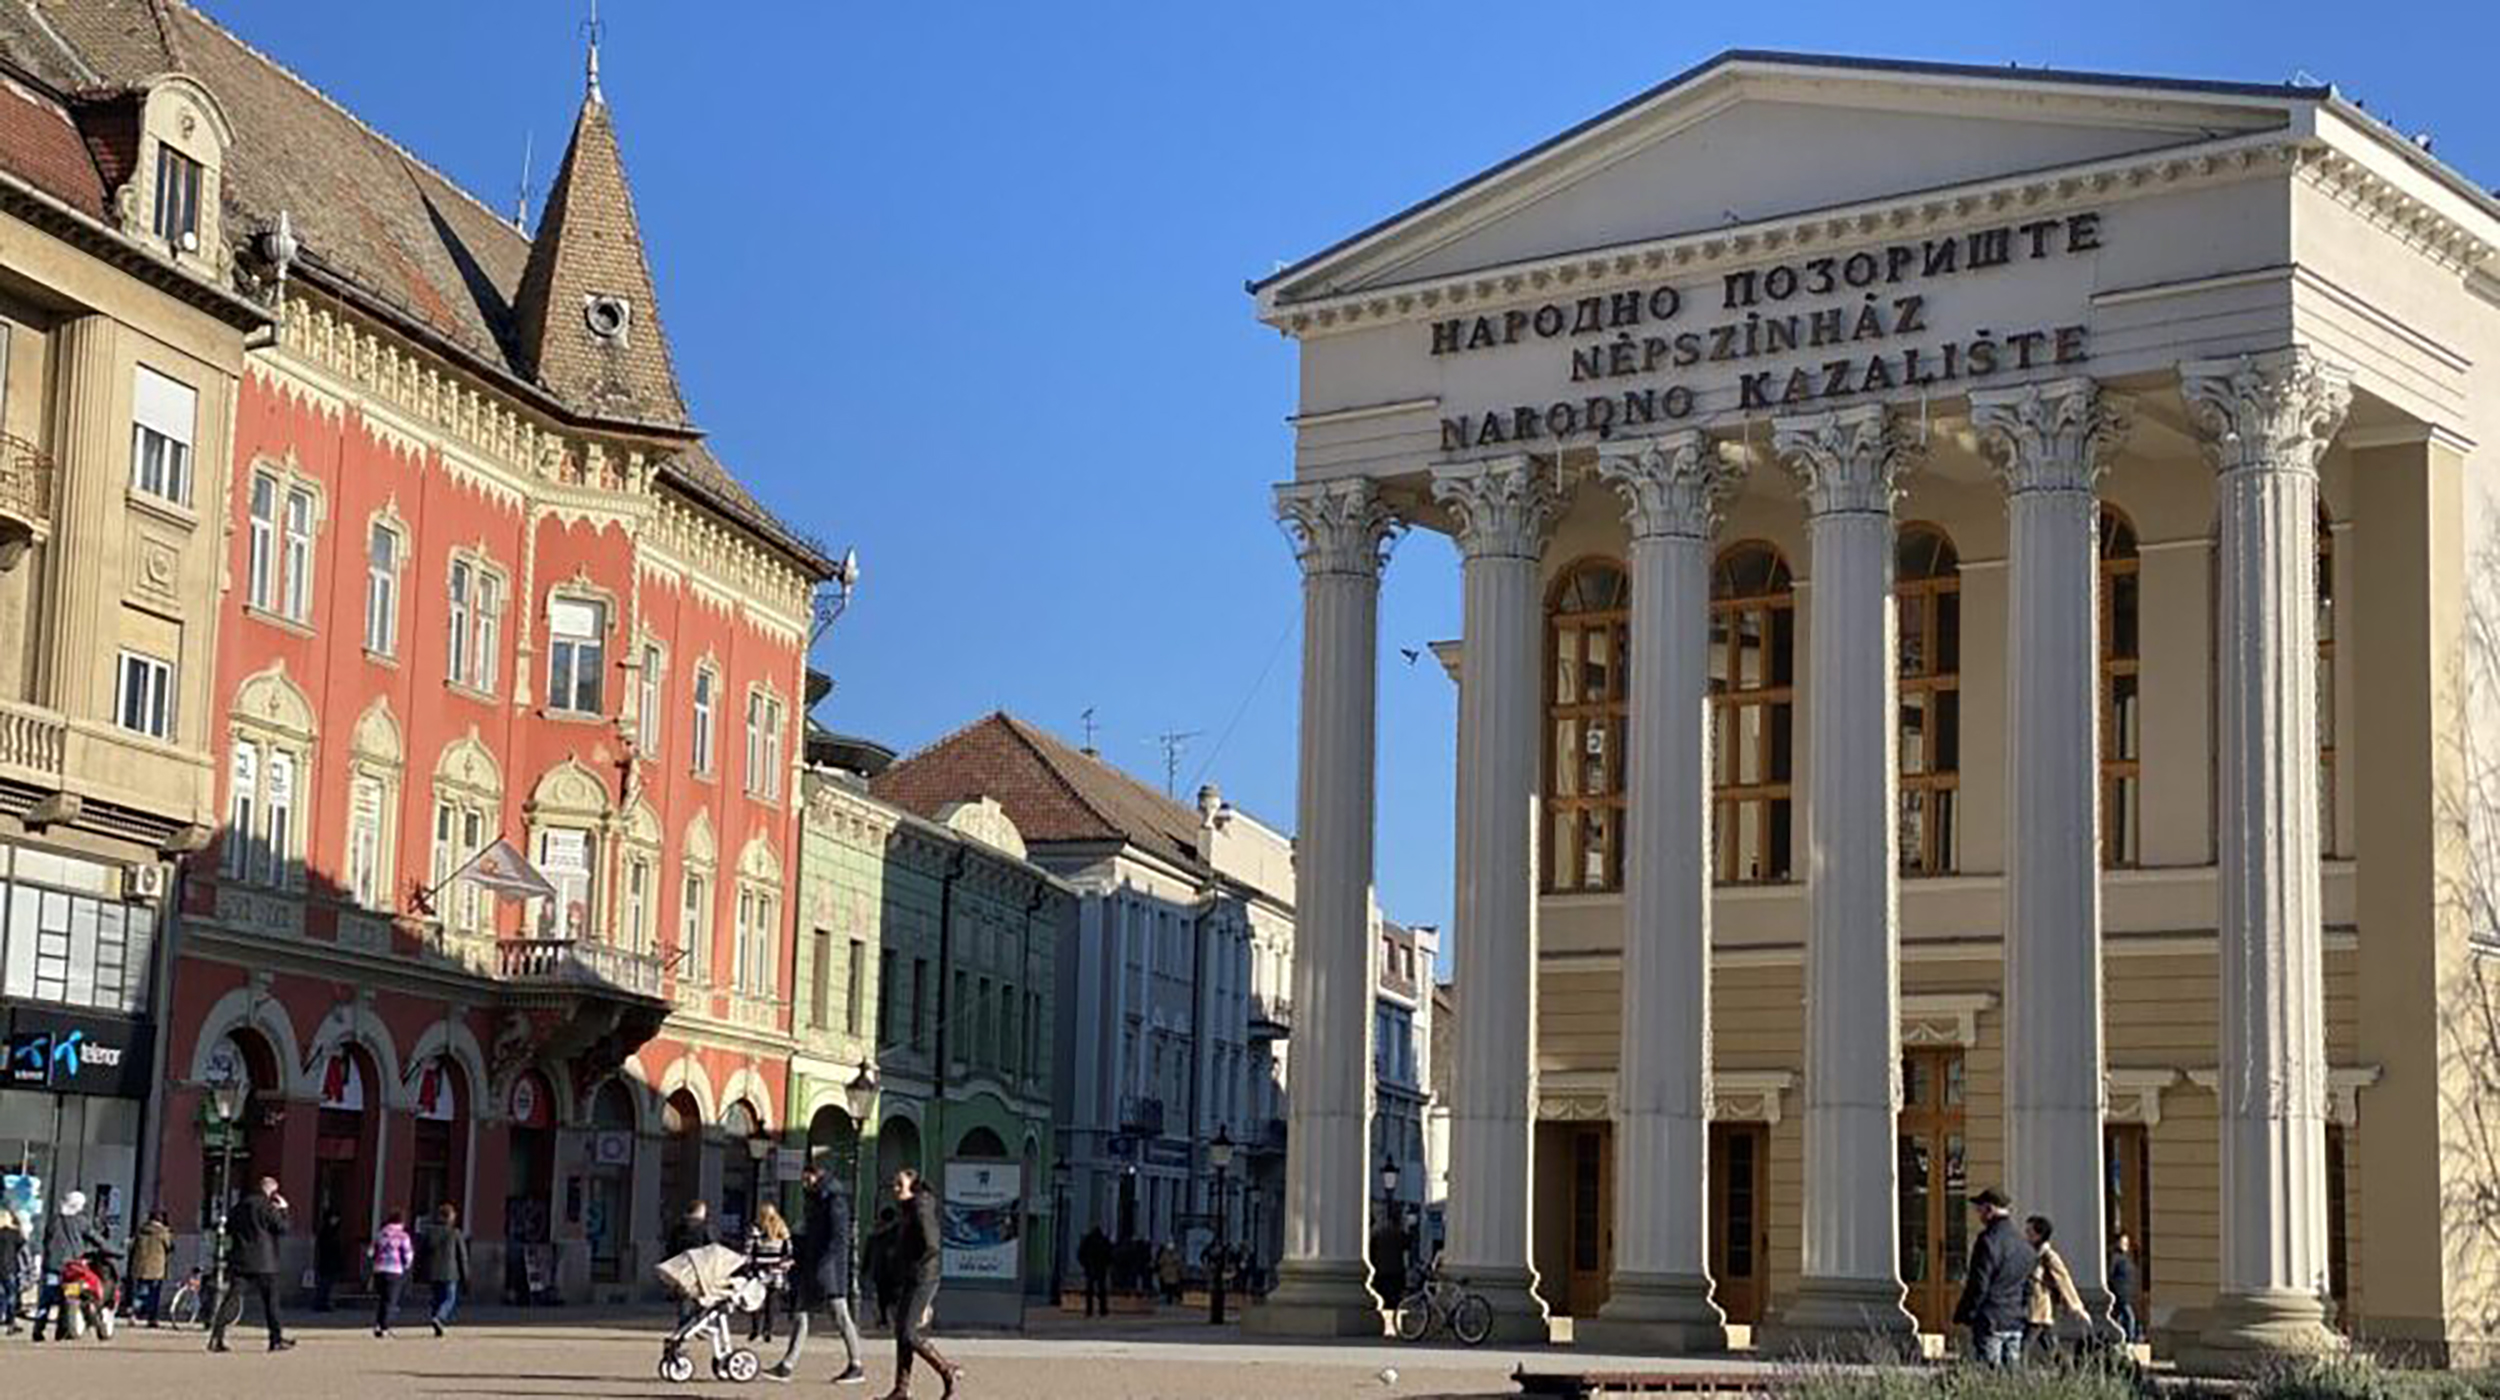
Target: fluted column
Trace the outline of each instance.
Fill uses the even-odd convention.
[[[1357,478],[1280,486],[1276,506],[1303,568],[1304,611],[1296,877],[1297,915],[1292,974],[1297,1020],[1289,1046],[1288,1130],[1282,1259],[1275,1291],[1245,1318],[1252,1330],[1306,1335],[1378,1336],[1383,1326],[1364,1255],[1373,988],[1370,959],[1375,791],[1377,601],[1381,568],[1399,525],[1371,481]]]
[[[2318,462],[2341,424],[2350,397],[2346,375],[2297,348],[2261,356],[2182,364],[2181,391],[2217,475],[2220,593],[2217,629],[2219,689],[2221,1253],[2218,1296],[2195,1351],[2201,1364],[2240,1368],[2284,1352],[2314,1352],[2338,1345],[2325,1320],[2328,1248],[2324,1142],[2326,1079],[2318,814],[2314,542]]]
[[[1881,405],[1778,421],[1773,444],[1804,495],[1811,560],[1810,653],[1805,705],[1810,743],[1804,861],[1807,874],[1804,1258],[1799,1290],[1774,1329],[1775,1340],[1790,1349],[1902,1345],[1915,1331],[1899,1275],[1896,1118],[1900,1101],[1896,834],[1897,787],[1893,505],[1916,454]]]
[[[1538,727],[1543,666],[1539,560],[1558,502],[1550,465],[1522,456],[1435,471],[1433,493],[1454,514],[1463,566],[1463,625],[1455,915],[1457,967],[1464,991],[1458,1002],[1447,1255],[1450,1270],[1493,1303],[1497,1335],[1512,1340],[1544,1342],[1546,1313],[1536,1293],[1529,1245],[1536,988],[1535,863],[1541,773]]]
[[[2098,745],[2097,479],[2125,431],[2124,419],[2090,379],[1971,393],[1972,418],[2006,488],[2009,536],[2006,901],[2004,933],[2006,1185],[2020,1214],[2042,1213],[2059,1226],[2062,1251],[2097,1326],[2108,1327],[2102,1157],[2104,1054],[2099,886]]]
[[[1574,1339],[1602,1347],[1702,1351],[1725,1348],[1724,1316],[1712,1301],[1706,1251],[1711,977],[1707,762],[1710,740],[1706,698],[1710,546],[1725,498],[1739,476],[1702,432],[1688,431],[1601,454],[1598,473],[1624,497],[1632,537],[1628,765],[1620,1033],[1614,1136],[1615,1261],[1606,1304]]]

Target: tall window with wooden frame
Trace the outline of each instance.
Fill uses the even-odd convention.
[[[1777,550],[1764,542],[1735,544],[1722,553],[1713,571],[1708,656],[1711,713],[1712,865],[1714,879],[1722,883],[1776,882],[1791,879],[1792,771],[1795,705],[1795,600],[1790,569]]]
[[[1958,555],[1948,535],[1933,525],[1911,524],[1899,530],[1896,547],[1897,746],[1899,772],[1898,865],[1903,875],[1949,874],[1955,867],[1955,815],[1958,784],[1959,652],[1960,613]]]
[[[2336,817],[2337,806],[2335,570],[2335,541],[2331,516],[2322,500],[2317,509],[2315,566],[2317,663],[2315,708],[2319,748],[2319,847],[2328,858],[2339,854]]]
[[[2141,822],[2140,589],[2138,544],[2135,529],[2124,513],[2104,503],[2099,514],[2099,679],[2102,864],[2109,868],[2133,867],[2141,861]]]
[[[1570,566],[1554,586],[1549,607],[1550,683],[1548,697],[1546,889],[1557,891],[1603,891],[1621,888],[1624,803],[1624,742],[1628,715],[1627,664],[1629,585],[1623,566],[1613,560],[1589,560]]]

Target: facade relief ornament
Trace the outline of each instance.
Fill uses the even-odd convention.
[[[1852,513],[1889,513],[1923,454],[1924,444],[1906,434],[1883,404],[1868,404],[1841,410],[1781,419],[1774,423],[1774,450],[1797,483],[1810,516]]]
[[[1432,495],[1457,517],[1456,537],[1463,558],[1540,559],[1549,532],[1564,503],[1550,466],[1523,455],[1434,470]]]
[[[1337,480],[1289,483],[1275,488],[1275,502],[1278,518],[1306,575],[1339,574],[1377,578],[1395,542],[1405,528],[1395,511],[1380,497],[1376,483],[1367,478],[1346,478]]]
[[[2209,463],[2220,473],[2249,469],[2313,473],[2350,407],[2350,372],[2325,362],[2303,346],[2263,354],[2183,363],[2180,368],[2180,391]]]
[[[1719,530],[1726,502],[1745,473],[1743,462],[1726,458],[1704,432],[1688,430],[1600,451],[1596,474],[1624,498],[1627,521],[1635,538],[1668,537],[1708,539]]]
[[[2075,377],[2047,383],[2033,383],[2007,389],[1975,390],[1969,396],[1973,426],[2008,495],[2050,491],[2091,493],[2133,424],[2123,404],[2089,378]]]

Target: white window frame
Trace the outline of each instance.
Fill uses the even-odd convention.
[[[315,541],[319,528],[319,496],[311,487],[300,482],[290,482],[282,497],[280,537],[283,574],[280,581],[281,615],[300,624],[309,624],[313,593]]]
[[[500,624],[506,593],[506,580],[498,570],[482,565],[478,574],[474,617],[472,683],[475,689],[488,694],[495,694],[499,681],[500,649]]]
[[[645,640],[640,650],[640,668],[637,680],[637,746],[646,759],[659,753],[662,734],[664,651],[658,642]]]
[[[745,784],[750,795],[769,801],[778,801],[781,791],[783,712],[780,698],[765,686],[754,686],[748,691]]]
[[[606,599],[565,592],[550,593],[547,608],[548,653],[547,707],[558,712],[593,716],[605,714],[606,636],[610,623],[610,605]],[[594,622],[589,635],[563,630],[558,619],[569,609],[588,609]]]
[[[386,908],[387,900],[384,866],[388,797],[388,785],[380,775],[359,772],[351,778],[348,809],[347,859],[347,887],[353,903],[368,910]]]
[[[554,897],[541,900],[536,919],[536,936],[542,939],[588,943],[596,939],[599,919],[601,832],[586,826],[556,823],[539,827],[533,834],[533,856],[540,873],[557,890]],[[581,862],[577,869],[556,861],[558,842],[580,842]],[[578,904],[578,920],[568,917]]]
[[[398,577],[405,564],[407,540],[404,532],[388,521],[376,519],[368,529],[365,650],[373,656],[395,658],[397,639]],[[376,557],[384,540],[388,542],[389,558],[385,560]]]
[[[714,770],[715,729],[718,703],[719,673],[709,662],[697,667],[691,690],[692,711],[691,744],[692,771],[699,775],[710,775]]]
[[[651,899],[658,865],[645,850],[629,850],[624,863],[621,923],[622,944],[630,952],[647,955],[650,951]]]
[[[454,890],[448,892],[452,907],[447,915],[440,901],[447,895],[442,887],[489,843],[496,826],[489,818],[488,798],[466,790],[437,792],[432,823],[432,885],[436,890],[436,916],[458,933],[478,934],[483,903],[475,886],[463,878]]]
[[[118,652],[113,719],[120,728],[163,741],[174,739],[176,663],[129,647]]]
[[[275,541],[281,484],[278,477],[266,471],[254,470],[247,499],[248,531],[246,589],[246,603],[251,608],[267,611],[272,605],[277,562]]]
[[[680,913],[679,932],[681,957],[677,966],[677,977],[682,984],[707,985],[710,978],[711,936],[713,914],[712,873],[709,868],[689,867],[683,873],[680,884]]]
[[[257,821],[260,758],[263,746],[259,740],[237,736],[233,741],[229,764],[230,793],[221,872],[229,879],[246,879],[254,863],[254,845],[258,838]]]
[[[197,390],[141,364],[134,374],[132,458],[130,485],[134,490],[188,509],[191,501],[193,445],[197,430]]]
[[[274,888],[295,888],[300,870],[296,849],[299,841],[297,814],[302,804],[303,757],[289,748],[273,746],[263,769],[262,796],[265,837],[256,845],[259,858],[253,877],[257,883]]]

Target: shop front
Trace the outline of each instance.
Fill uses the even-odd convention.
[[[70,1189],[84,1192],[99,1223],[116,1235],[127,1230],[136,1197],[145,1106],[151,1077],[154,1029],[146,1022],[17,1004],[0,1011],[0,1025],[5,1025],[6,1069],[0,1080],[0,1204],[19,1212],[44,1213]]]

